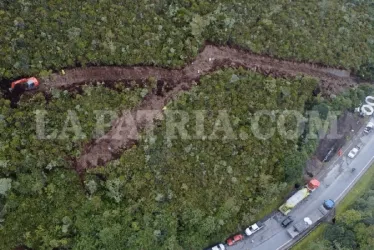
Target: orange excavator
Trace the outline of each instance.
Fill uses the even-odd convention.
[[[28,78],[23,78],[18,80],[11,83],[11,86],[10,91],[12,91],[14,90],[16,86],[20,86],[26,90],[32,90],[38,88],[39,84],[39,82],[36,77],[32,77]]]

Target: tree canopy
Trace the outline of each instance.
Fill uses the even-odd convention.
[[[224,0],[216,1],[197,1],[193,0],[173,1],[132,1],[112,0],[108,1],[88,0],[84,1],[72,0],[67,5],[64,1],[54,0],[43,0],[39,1],[2,1],[0,15],[2,22],[0,29],[0,39],[2,46],[0,50],[0,78],[9,78],[40,73],[78,65],[119,65],[152,64],[166,66],[180,66],[196,55],[206,40],[220,44],[239,45],[256,53],[267,54],[278,57],[345,67],[354,69],[363,77],[368,78],[372,76],[374,36],[373,22],[374,8],[370,1],[353,1],[340,0],[320,1],[312,0],[293,1],[283,0],[279,1],[269,0],[264,1],[242,0],[233,2]]]

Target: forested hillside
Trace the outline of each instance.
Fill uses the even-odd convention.
[[[50,249],[68,244],[70,239],[74,235],[66,235],[61,227],[76,216],[75,214],[85,202],[86,198],[78,176],[74,169],[71,159],[80,154],[81,146],[95,136],[96,120],[97,120],[95,111],[104,110],[118,111],[122,109],[133,107],[141,98],[141,88],[134,90],[129,89],[119,92],[99,86],[97,87],[83,87],[82,93],[54,90],[48,99],[41,93],[31,97],[26,95],[21,100],[17,109],[10,108],[10,102],[0,95],[0,168],[1,172],[0,185],[0,249],[10,249],[21,244],[25,244],[36,249]],[[53,137],[40,139],[36,130],[37,122],[36,118],[37,114],[44,116],[45,135],[53,135],[53,131],[57,131]],[[86,137],[76,137],[72,125],[75,121]]]
[[[324,115],[329,110],[353,108],[372,88],[364,86],[357,90],[348,92],[330,102],[319,96],[313,98],[312,93],[317,83],[313,78],[278,79],[243,70],[226,69],[203,77],[200,84],[167,105],[166,118],[176,110],[191,118],[185,127],[190,140],[177,133],[174,139],[167,135],[167,119],[158,121],[153,136],[145,133],[138,144],[108,165],[89,170],[81,180],[76,173],[72,161],[81,151],[84,144],[95,135],[96,110],[119,110],[134,107],[148,90],[143,88],[123,88],[121,83],[112,85],[113,90],[102,86],[82,87],[82,91],[72,92],[53,90],[47,102],[42,93],[32,96],[26,95],[22,98],[18,109],[11,109],[7,100],[1,98],[1,140],[0,157],[1,163],[0,194],[1,210],[0,249],[8,249],[23,244],[36,249],[51,249],[57,247],[71,249],[199,249],[215,241],[221,241],[229,234],[252,223],[264,215],[264,208],[277,208],[277,200],[286,194],[294,183],[300,180],[305,161],[314,152],[317,141],[299,138],[287,139],[278,131],[267,140],[259,139],[255,131],[265,134],[277,124],[263,116],[257,128],[253,128],[253,114],[259,110],[295,110],[303,113],[305,109],[317,109]],[[39,112],[45,113],[45,135],[52,135],[57,128],[57,136],[38,140],[35,119]],[[196,126],[197,118],[196,113],[204,114],[203,133]],[[296,130],[296,122],[293,118],[284,120],[286,129]],[[76,137],[76,131],[84,133],[85,137]],[[226,131],[226,125],[233,129]]]
[[[101,115],[106,112],[117,114],[126,109],[134,109],[150,95],[158,97],[166,93],[175,82],[158,86],[159,81],[170,81],[152,76],[142,82],[127,82],[87,83],[56,90],[51,83],[43,85],[37,90],[23,94],[18,104],[11,107],[7,82],[22,76],[36,75],[41,79],[56,70],[95,65],[154,65],[169,68],[180,68],[196,57],[205,43],[238,46],[254,53],[265,54],[278,58],[309,62],[351,69],[363,78],[374,79],[374,6],[370,0],[291,1],[285,0],[246,1],[146,0],[135,1],[113,0],[64,1],[60,0],[16,1],[0,1],[0,78],[1,82],[0,103],[0,249],[12,249],[21,245],[36,249],[136,249],[157,250],[200,249],[214,242],[223,241],[226,237],[265,216],[298,184],[303,184],[302,174],[306,161],[315,151],[319,140],[307,138],[308,128],[291,137],[287,132],[300,131],[295,119],[281,114],[296,111],[305,116],[306,111],[318,111],[325,120],[329,111],[353,110],[373,90],[372,86],[362,85],[338,95],[323,96],[319,91],[319,80],[293,72],[284,67],[281,76],[271,71],[277,66],[275,58],[259,71],[256,63],[261,61],[260,56],[251,68],[257,72],[244,70],[242,64],[211,60],[210,55],[204,60],[211,65],[201,78],[199,67],[193,81],[181,87],[182,95],[172,95],[163,112],[166,118],[157,120],[153,135],[141,131],[141,138],[127,151],[116,153],[116,160],[76,172],[76,159],[98,138],[98,119],[109,126],[110,119]],[[329,229],[338,237],[355,232],[370,231],[370,191],[346,218],[349,224],[339,224]],[[183,126],[174,127],[176,138],[171,138],[167,120],[188,117],[184,133]],[[344,243],[354,247],[371,246],[372,242],[357,237]],[[329,76],[321,66],[317,75],[325,76],[323,83],[333,91],[338,76],[328,83]],[[339,87],[353,86],[353,77],[346,76],[347,83]],[[266,111],[253,127],[257,111]],[[274,134],[265,139],[260,136],[267,133],[276,127]],[[313,73],[314,65],[303,66]],[[102,133],[111,128],[107,126],[99,128]],[[337,243],[328,238],[330,246]],[[284,130],[279,130],[279,120]]]
[[[179,66],[195,56],[206,41],[222,44],[239,45],[256,53],[263,53],[279,57],[345,67],[360,70],[361,76],[368,77],[372,76],[374,52],[374,32],[373,25],[374,7],[371,0],[332,0],[328,1],[304,0],[297,1],[281,0],[251,1],[241,0],[197,1],[193,0],[177,1],[162,0],[154,1],[127,1],[119,0],[101,1],[97,0],[83,1],[73,0],[68,3],[58,0],[24,1],[0,1],[0,18],[2,22],[0,29],[0,77],[7,78],[33,74],[77,65],[98,64],[118,65],[149,64],[168,66]]]
[[[5,220],[0,235],[2,239],[0,249],[7,249],[23,242],[37,249],[48,249],[59,246],[70,247],[77,249],[120,249],[122,245],[132,249],[199,249],[214,240],[221,240],[228,233],[255,220],[264,206],[275,205],[269,197],[276,197],[288,190],[286,181],[299,180],[305,159],[314,151],[316,141],[305,144],[297,140],[284,140],[279,133],[267,140],[257,139],[251,131],[249,112],[261,109],[277,110],[294,109],[302,111],[316,85],[315,80],[307,78],[290,80],[267,77],[241,70],[224,70],[203,78],[200,85],[168,105],[168,110],[182,110],[192,117],[187,127],[188,133],[195,134],[193,110],[205,110],[208,114],[204,124],[206,136],[217,136],[217,139],[201,138],[197,140],[174,139],[166,141],[165,123],[161,121],[155,132],[156,138],[145,136],[138,146],[123,154],[121,159],[105,167],[92,170],[86,175],[83,189],[68,160],[79,154],[82,145],[92,134],[94,119],[93,110],[100,109],[132,107],[139,100],[142,91],[129,90],[120,93],[101,87],[87,87],[82,94],[70,94],[56,90],[47,104],[43,95],[36,95],[29,100],[25,97],[16,111],[3,104],[2,140],[1,159],[3,163],[2,176],[7,180],[12,180],[10,190],[6,192]],[[68,139],[37,140],[36,136],[33,110],[47,109],[46,135],[56,129],[63,130],[68,109],[76,113],[86,138],[74,138],[74,132],[67,133]],[[227,121],[232,127],[231,138],[222,141],[223,133],[220,123]],[[264,134],[272,125],[266,118],[259,121]],[[295,162],[283,162],[289,155],[294,155]],[[291,119],[286,127],[294,130],[295,122]],[[220,110],[227,110],[226,117],[220,115]]]

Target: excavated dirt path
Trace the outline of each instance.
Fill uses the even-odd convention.
[[[111,130],[105,135],[86,146],[81,157],[76,160],[76,170],[81,173],[87,168],[103,165],[117,156],[124,150],[135,144],[137,140],[137,132],[151,125],[154,118],[161,113],[165,104],[178,93],[190,89],[193,84],[199,80],[201,76],[223,67],[241,67],[266,74],[281,77],[294,77],[298,75],[308,75],[320,79],[320,87],[324,95],[339,92],[345,88],[354,86],[357,84],[348,71],[318,66],[318,65],[279,60],[273,58],[251,54],[245,51],[227,47],[219,47],[207,44],[195,60],[182,69],[168,69],[144,66],[124,67],[92,67],[67,70],[65,75],[54,74],[45,80],[42,89],[47,90],[49,86],[67,88],[73,84],[95,81],[120,81],[145,80],[152,77],[167,83],[168,92],[158,95],[154,93],[149,94],[138,107],[129,112],[125,113],[113,123]],[[137,111],[148,110],[139,115]]]
[[[185,81],[189,82],[192,80],[197,79],[201,76],[224,66],[235,67],[241,66],[244,68],[260,72],[266,74],[271,74],[277,76],[295,76],[300,74],[309,75],[320,79],[322,88],[325,94],[329,93],[338,92],[344,88],[353,86],[355,81],[350,75],[350,71],[333,68],[322,67],[314,64],[302,63],[274,59],[274,58],[256,55],[245,51],[227,47],[219,47],[212,45],[207,45],[197,57],[194,61],[182,69],[174,69],[172,70],[163,68],[146,66],[120,67],[98,67],[80,68],[67,70],[65,75],[54,74],[46,80],[45,78],[46,87],[50,86],[57,87],[66,87],[74,84],[92,81],[144,80],[152,76],[158,79],[167,79],[176,82]]]

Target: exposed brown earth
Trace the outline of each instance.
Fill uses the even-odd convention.
[[[315,156],[306,163],[305,173],[310,176],[315,176],[318,174],[320,174],[323,169],[323,162],[329,162],[333,157],[337,155],[338,151],[343,147],[347,140],[347,138],[351,138],[364,126],[365,122],[363,118],[360,118],[351,113],[347,111],[337,119],[336,128],[333,126],[325,136],[325,137],[321,139],[315,153]]]
[[[65,75],[54,74],[45,80],[41,90],[46,90],[50,87],[67,88],[73,84],[101,81],[121,81],[146,80],[152,77],[165,83],[164,87],[165,91],[161,94],[157,92],[151,93],[138,106],[115,121],[111,129],[107,134],[87,145],[81,156],[76,162],[76,168],[80,172],[87,168],[103,165],[117,156],[120,152],[136,143],[137,139],[137,132],[152,124],[153,119],[162,112],[164,105],[177,94],[191,88],[194,83],[199,81],[200,77],[217,69],[227,67],[241,67],[268,75],[280,77],[295,77],[299,75],[308,75],[319,79],[321,91],[325,95],[339,92],[346,88],[355,86],[356,82],[350,75],[349,71],[324,67],[313,64],[285,61],[263,56],[255,55],[245,51],[227,47],[219,47],[212,45],[207,45],[196,58],[195,60],[182,69],[170,69],[148,66],[118,67],[94,67],[66,70]],[[137,111],[148,110],[140,116]]]
[[[227,47],[219,47],[212,45],[207,45],[197,57],[194,61],[182,69],[170,69],[148,66],[118,67],[98,67],[80,68],[67,70],[65,75],[54,74],[47,79],[45,79],[46,87],[50,86],[57,87],[65,87],[74,84],[92,81],[109,81],[132,80],[144,80],[150,77],[154,77],[158,79],[167,79],[176,82],[186,81],[190,82],[195,79],[216,69],[227,66],[230,67],[241,67],[266,74],[271,74],[277,76],[286,76],[309,75],[320,79],[322,88],[326,94],[338,92],[344,88],[354,86],[355,80],[351,78],[350,71],[324,67],[315,64],[301,63],[274,59],[274,58],[256,55],[245,51]]]
[[[319,147],[317,148],[316,153],[317,158],[321,161],[329,161],[346,142],[347,138],[352,136],[364,125],[364,121],[359,119],[349,112],[345,112],[345,113],[341,115],[337,121],[337,135],[340,135],[335,137],[334,132],[330,132],[326,137],[320,141]],[[328,150],[332,150],[330,156],[325,155],[330,151]],[[332,138],[334,139],[329,139],[329,134]]]

